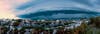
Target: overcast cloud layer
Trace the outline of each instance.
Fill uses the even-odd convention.
[[[45,15],[48,14],[48,12],[45,12],[45,11],[54,10],[82,10],[79,12],[84,11],[85,12],[86,10],[87,13],[90,12],[90,13],[95,12],[100,13],[100,1],[99,3],[100,0],[31,0],[27,2],[20,5],[17,5],[16,10],[15,8],[16,12],[16,15],[22,18],[33,18],[31,19],[36,18],[41,18],[39,19],[44,18],[42,19],[54,18],[54,17],[55,16],[59,16],[59,17],[60,18],[64,18],[62,17],[66,18],[64,17],[69,18],[68,16],[71,15],[73,14],[67,14],[62,13],[58,12],[60,13],[54,12],[55,13],[50,13],[52,15],[47,16],[49,15]],[[89,16],[91,15],[90,14],[86,14],[86,13],[82,14],[78,13],[73,15],[76,15],[77,17],[77,18],[85,16]],[[96,14],[96,15],[93,14],[93,15],[90,16],[95,16],[97,15],[100,16],[100,14]],[[44,11],[44,13],[44,15],[41,15],[41,12]],[[73,16],[71,17],[76,17],[74,16]],[[55,17],[56,18],[58,18],[58,17]],[[39,14],[39,12],[40,12],[40,13]],[[39,15],[39,16],[38,17],[38,15]],[[88,12],[87,12],[87,11],[88,11]]]
[[[96,12],[100,12],[100,0],[0,0],[0,18],[16,18],[16,16],[18,16],[26,14],[35,13],[39,11],[50,10],[71,10],[69,9],[74,10],[86,10],[87,12],[87,10]]]
[[[65,10],[69,9],[67,10],[72,9],[76,9],[81,10],[79,9],[89,10],[93,11],[100,12],[100,1],[99,3],[100,0],[30,0],[30,1],[26,3],[22,3],[24,4],[18,6],[17,8],[16,6],[16,10],[18,10],[18,14],[28,13],[33,12],[37,12],[39,10],[60,10],[65,9]]]

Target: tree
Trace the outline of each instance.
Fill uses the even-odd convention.
[[[94,24],[95,27],[100,28],[100,16],[96,17],[94,17],[90,18],[90,24]]]

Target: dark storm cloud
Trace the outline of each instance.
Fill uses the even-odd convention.
[[[23,4],[24,4],[20,5],[16,8],[16,10],[20,10],[17,13],[18,16],[24,18],[25,17],[25,18],[28,17],[29,18],[30,17],[30,18],[37,17],[39,16],[39,18],[41,18],[40,16],[46,16],[47,17],[49,13],[51,14],[49,15],[50,18],[50,15],[55,15],[57,12],[58,14],[85,14],[85,16],[90,14],[94,15],[95,13],[96,15],[100,12],[100,10],[99,10],[100,8],[99,8],[99,4],[100,2],[98,2],[99,0],[35,0],[33,1],[34,0],[31,1]],[[53,13],[48,12],[49,10],[59,10],[63,12],[59,12],[57,11],[55,12],[55,11],[52,12],[52,11],[51,12]],[[71,11],[72,13],[69,12],[67,11],[64,12],[62,10],[75,10],[75,11]],[[81,10],[81,11],[78,12],[76,10]],[[44,11],[44,10],[47,10],[47,11]],[[83,12],[82,10],[84,10]],[[43,12],[41,13],[41,12]],[[96,14],[97,13],[97,14]],[[23,15],[24,15],[24,16]],[[22,17],[23,16],[23,17]],[[60,17],[60,16],[59,17]]]

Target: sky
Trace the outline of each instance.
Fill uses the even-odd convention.
[[[74,9],[78,8],[88,10],[99,12],[100,12],[100,5],[99,7],[100,3],[99,1],[100,1],[100,0],[34,0],[35,1],[31,0],[30,2],[24,3],[16,8],[19,10],[20,10],[18,14],[29,13],[34,11],[34,12],[38,10],[49,10],[62,9],[69,9],[70,8],[71,9],[76,8]],[[27,11],[27,12],[26,13],[26,11]]]
[[[76,9],[74,10],[79,9],[77,10],[81,9],[93,11],[98,12],[100,12],[100,1],[99,3],[100,0],[0,0],[0,18],[19,18],[18,15],[27,14],[32,12],[33,13],[37,12],[39,10],[56,10],[69,9],[67,10],[72,9]]]
[[[19,18],[15,16],[17,15],[13,14],[15,13],[14,10],[15,12],[14,7],[19,4],[24,3],[29,0],[0,0],[0,19],[5,18],[11,18],[9,19],[15,18]]]

